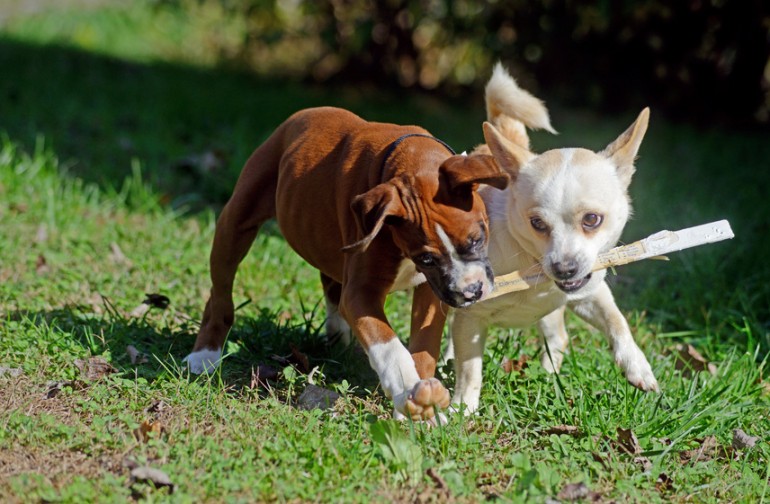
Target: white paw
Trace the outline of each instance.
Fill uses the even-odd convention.
[[[393,399],[396,410],[406,417],[410,417],[414,420],[421,420],[430,421],[438,412],[439,408],[443,409],[449,406],[450,400],[450,396],[448,390],[442,385],[440,381],[434,378],[427,379],[418,381],[411,390],[407,390],[394,396]]]
[[[437,412],[432,418],[425,420],[415,420],[415,423],[424,424],[430,427],[434,427],[438,425],[447,425],[449,421],[446,415],[441,412]],[[406,421],[408,417],[396,409],[394,409],[393,414],[393,418],[398,421]]]
[[[541,356],[541,364],[545,370],[549,373],[558,373],[562,365],[564,357],[564,353],[557,351],[551,351],[550,353],[544,350]]]
[[[641,350],[636,347],[615,351],[615,360],[618,365],[624,372],[626,378],[630,384],[641,390],[646,392],[655,391],[659,391],[659,386],[649,363]]]
[[[187,363],[190,372],[194,374],[200,374],[213,372],[219,365],[221,361],[221,349],[213,350],[204,349],[190,353],[190,354],[181,361]]]

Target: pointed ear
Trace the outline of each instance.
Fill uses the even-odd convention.
[[[619,177],[626,187],[630,184],[632,175],[635,171],[634,162],[641,144],[643,138],[647,130],[650,112],[648,108],[643,109],[634,123],[614,141],[605,148],[600,154],[610,159],[616,166]]]
[[[510,174],[513,180],[523,166],[536,156],[526,148],[518,144],[507,139],[495,126],[488,122],[483,122],[483,129],[485,140],[497,163],[501,168]]]
[[[493,157],[489,155],[478,154],[476,155],[455,155],[445,160],[439,170],[447,179],[450,190],[455,191],[459,189],[466,188],[473,190],[480,184],[485,184],[503,190],[509,182],[509,176],[500,169]]]
[[[363,238],[356,242],[342,248],[343,252],[348,253],[363,252],[377,235],[388,218],[401,218],[405,217],[405,211],[395,186],[388,183],[383,183],[362,194],[355,197],[350,206],[355,218],[359,231]]]

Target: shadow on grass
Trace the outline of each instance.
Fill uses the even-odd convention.
[[[0,36],[0,74],[13,78],[0,79],[0,130],[30,151],[41,136],[73,175],[104,186],[119,187],[132,172],[132,163],[138,161],[146,178],[170,205],[194,210],[226,202],[242,165],[254,149],[286,118],[302,108],[325,105],[345,107],[371,120],[418,124],[435,129],[435,133],[458,143],[457,150],[468,148],[481,139],[482,104],[473,107],[478,117],[468,139],[468,108],[457,109],[424,95],[419,97],[372,89],[312,85],[298,82],[272,81],[222,68],[200,68],[164,62],[136,63],[59,45],[35,45]]]
[[[197,329],[197,322],[154,309],[140,318],[119,314],[107,303],[108,311],[97,316],[76,306],[40,312],[17,311],[7,314],[8,320],[33,325],[40,335],[35,343],[46,355],[65,349],[72,358],[71,366],[80,355],[105,356],[119,373],[153,382],[160,379],[199,379],[187,372],[182,360],[191,350]],[[311,312],[306,315],[307,321],[283,320],[281,314],[263,310],[255,317],[239,316],[237,324],[230,332],[225,348],[226,357],[217,372],[224,387],[235,391],[256,386],[255,373],[272,373],[268,382],[273,389],[284,390],[289,386],[282,371],[288,367],[293,368],[298,376],[314,374],[316,379],[331,385],[345,380],[360,391],[373,390],[379,385],[376,375],[368,365],[368,360],[358,345],[347,347],[332,343],[318,328]],[[138,362],[133,362],[127,349],[131,345],[141,353]]]

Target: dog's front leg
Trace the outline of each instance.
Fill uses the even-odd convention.
[[[340,310],[368,355],[370,364],[379,377],[380,383],[386,395],[392,399],[397,413],[416,420],[432,420],[436,413],[435,407],[446,408],[449,404],[449,393],[436,378],[421,379],[412,356],[396,335],[387,320],[383,308],[387,290],[375,288],[371,283],[365,286],[344,285],[341,299]]]
[[[567,350],[568,340],[564,319],[565,307],[561,306],[538,321],[537,326],[543,341],[543,348],[541,356],[541,363],[544,369],[550,373],[558,373],[561,367],[565,354]]]
[[[615,361],[624,372],[626,378],[634,386],[644,391],[658,391],[659,387],[651,369],[651,367],[644,354],[634,341],[627,322],[615,303],[611,292],[606,282],[602,283],[594,294],[582,300],[570,304],[570,308],[580,317],[603,332],[607,337],[611,347]]]
[[[479,318],[466,314],[461,310],[456,310],[451,327],[451,335],[454,347],[454,351],[456,382],[455,390],[452,402],[459,409],[460,405],[465,405],[465,414],[470,414],[478,408],[482,379],[483,352],[487,333],[486,324]]]
[[[429,284],[426,282],[419,285],[414,289],[413,296],[410,338],[408,347],[416,366],[418,374],[422,380],[434,377],[439,356],[444,326],[447,316],[447,306],[443,304],[434,293]]]

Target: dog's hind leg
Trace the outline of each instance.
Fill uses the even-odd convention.
[[[224,342],[234,320],[234,308],[232,296],[233,283],[239,265],[248,252],[262,224],[275,216],[275,196],[280,153],[279,138],[274,134],[252,154],[241,173],[232,196],[218,217],[210,259],[210,271],[212,283],[211,294],[205,308],[201,326],[191,353],[184,360],[192,373],[198,374],[215,369],[219,363]]]
[[[541,357],[541,363],[545,370],[551,373],[558,373],[563,362],[564,354],[566,353],[568,344],[568,336],[564,322],[565,307],[563,306],[548,314],[538,321],[537,326],[541,336],[543,345]]]
[[[339,337],[339,341],[346,346],[350,345],[351,341],[351,329],[349,325],[339,312],[339,307],[341,295],[342,285],[324,274],[322,272],[320,275],[324,293],[327,316],[325,322],[326,335],[328,339]]]

